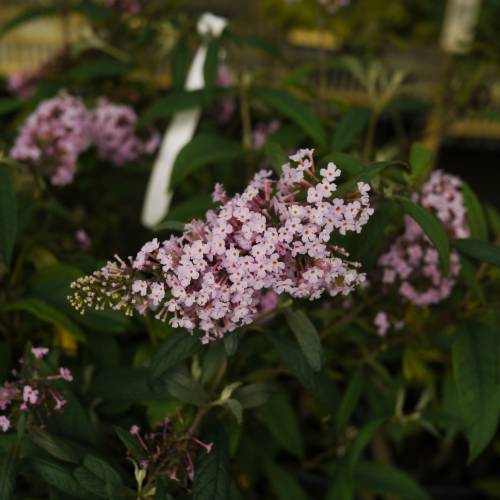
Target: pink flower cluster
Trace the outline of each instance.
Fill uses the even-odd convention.
[[[391,246],[388,252],[382,255],[379,261],[379,265],[382,270],[382,283],[392,286],[398,284],[400,294],[407,300],[421,307],[439,302],[447,298],[450,294],[459,272],[459,258],[457,253],[453,251],[451,255],[451,267],[448,275],[444,275],[441,269],[437,252],[416,222],[411,217],[405,217],[405,232]],[[419,193],[414,196],[414,201],[430,211],[440,220],[451,238],[465,238],[469,236],[469,231],[463,197],[460,188],[462,184],[458,177],[437,170],[433,172],[430,178],[422,187]]]
[[[61,411],[66,403],[62,395],[50,382],[58,380],[72,382],[73,378],[69,369],[61,367],[55,375],[44,375],[39,371],[40,360],[48,354],[49,350],[43,347],[31,348],[31,355],[20,360],[21,369],[11,371],[16,380],[5,382],[0,388],[0,411],[9,413],[0,416],[0,429],[5,433],[11,428],[12,422],[20,412],[31,412],[38,421],[43,427],[42,414],[50,415],[52,411]]]
[[[153,152],[159,145],[159,134],[155,131],[151,132],[150,138],[144,142],[134,134],[134,129],[137,119],[135,112],[130,107],[110,103],[105,99],[100,99],[95,111],[89,111],[80,98],[68,95],[62,95],[43,102],[39,106],[22,127],[10,154],[15,159],[29,164],[42,170],[42,173],[48,175],[52,184],[59,186],[71,183],[74,178],[78,156],[92,144],[96,145],[100,157],[120,166],[127,162],[135,161],[144,154]]]
[[[303,149],[290,157],[293,163],[284,165],[282,175],[277,182],[271,180],[271,171],[258,172],[243,193],[230,198],[218,183],[212,197],[221,207],[207,212],[205,221],[193,221],[186,226],[182,237],[172,237],[162,243],[155,239],[145,244],[135,258],[126,263],[118,258],[90,276],[81,278],[72,284],[75,292],[70,298],[71,304],[83,313],[89,307],[103,308],[109,306],[130,315],[135,310],[142,314],[152,309],[157,319],[165,321],[168,316],[173,327],[182,327],[191,332],[197,328],[204,332],[203,343],[216,339],[240,326],[254,322],[264,292],[271,290],[277,294],[286,293],[295,298],[317,299],[327,291],[330,295],[347,294],[365,280],[365,275],[358,272],[359,263],[349,261],[345,249],[329,244],[330,239],[335,230],[344,235],[349,231],[359,232],[373,212],[369,205],[369,185],[359,182],[356,190],[344,199],[333,197],[340,172],[333,163],[319,170],[314,166],[313,150]]]
[[[120,166],[137,160],[145,154],[150,154],[156,150],[160,141],[160,136],[157,130],[152,131],[149,138],[144,141],[134,133],[137,120],[137,116],[134,110],[129,106],[111,103],[105,98],[100,98],[92,114],[92,141],[97,149],[100,158],[109,161],[115,165]]]
[[[157,478],[167,477],[189,491],[189,484],[193,481],[195,472],[194,462],[200,448],[205,449],[206,453],[211,453],[213,443],[205,443],[193,435],[189,431],[182,435],[177,432],[173,421],[167,417],[159,425],[158,431],[142,435],[140,427],[134,424],[130,429],[130,434],[136,437],[141,449],[141,453],[132,454],[132,459],[138,464],[140,468],[146,471],[151,483]],[[182,417],[178,415],[182,422]]]
[[[75,172],[78,155],[90,145],[91,118],[80,98],[67,95],[63,95],[42,102],[36,110],[28,119],[22,127],[10,154],[14,159],[29,163],[49,175],[52,184],[60,186],[72,182]]]
[[[142,6],[140,0],[104,0],[106,5],[109,7],[114,8],[123,12],[130,14],[138,14],[141,10]]]

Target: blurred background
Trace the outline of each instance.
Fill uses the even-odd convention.
[[[292,84],[313,85],[316,92],[315,98],[323,106],[370,106],[371,93],[383,91],[366,88],[353,71],[335,63],[346,54],[365,61],[377,60],[388,73],[404,72],[404,79],[388,113],[384,113],[377,134],[406,136],[419,132],[428,146],[437,152],[437,164],[462,175],[491,202],[497,202],[494,185],[489,181],[498,158],[500,135],[500,78],[499,74],[500,42],[497,31],[500,14],[500,0],[323,0],[266,0],[156,1],[147,1],[147,7],[155,17],[156,42],[163,46],[149,49],[147,59],[152,65],[137,70],[137,77],[146,79],[162,89],[171,86],[171,59],[180,19],[192,25],[202,12],[209,11],[229,19],[231,29],[241,37],[258,37],[269,42],[268,51],[277,50],[286,57],[287,65],[279,65],[263,51],[238,49],[239,59],[266,78],[280,82],[286,79]],[[100,43],[89,23],[89,13],[75,8],[73,0],[52,1],[1,0],[0,16],[5,32],[0,40],[0,73],[6,78],[31,72],[62,55],[67,47],[85,49]],[[139,29],[149,18],[130,19],[131,29]],[[31,6],[32,19],[19,19],[18,14],[25,11]],[[117,38],[118,50],[128,50]],[[87,9],[95,8],[95,3],[88,2]]]

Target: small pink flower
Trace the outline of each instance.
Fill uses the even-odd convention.
[[[374,321],[374,325],[375,325],[377,329],[377,333],[381,336],[385,336],[387,332],[390,327],[390,325],[387,314],[383,311],[379,311],[375,317]]]
[[[71,382],[73,379],[73,377],[69,369],[62,367],[60,367],[59,372],[62,379],[66,381]]]
[[[23,400],[32,404],[36,404],[38,402],[39,392],[38,390],[34,389],[29,385],[25,385],[23,389]]]
[[[89,250],[92,245],[92,241],[86,231],[82,228],[81,228],[77,230],[75,234],[75,238],[77,242],[82,250]]]
[[[36,347],[31,349],[32,354],[34,355],[36,359],[41,359],[48,354],[49,350],[48,348],[42,347]]]
[[[2,415],[0,417],[0,428],[1,428],[3,432],[7,432],[9,429],[11,425],[10,421],[6,416]]]
[[[140,432],[140,427],[136,425],[132,425],[129,432],[133,435],[138,436]]]

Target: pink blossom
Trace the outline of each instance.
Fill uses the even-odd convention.
[[[26,385],[23,389],[23,400],[27,403],[35,404],[38,402],[39,392],[38,390],[32,388],[30,385]]]
[[[59,372],[61,378],[66,381],[71,382],[73,379],[73,377],[70,370],[66,368],[62,367],[60,367]]]
[[[48,348],[42,347],[35,347],[31,349],[32,354],[38,359],[41,359],[48,354],[49,350]]]
[[[333,233],[359,232],[374,211],[369,207],[368,186],[361,184],[360,189],[349,194],[349,202],[326,194],[303,202],[303,185],[297,183],[298,173],[317,191],[318,182],[311,150],[301,150],[290,159],[295,163],[283,166],[283,175],[276,181],[271,180],[271,171],[258,172],[243,193],[229,199],[220,186],[216,187],[216,197],[221,203],[218,209],[207,212],[205,221],[194,221],[186,225],[182,236],[171,238],[161,243],[156,239],[145,244],[135,257],[127,263],[118,258],[90,276],[82,278],[71,284],[76,290],[70,301],[82,313],[87,307],[111,307],[131,315],[135,309],[141,314],[153,310],[157,319],[164,321],[168,318],[171,326],[184,328],[191,332],[196,328],[204,332],[203,342],[217,339],[243,325],[251,323],[259,312],[261,302],[267,291],[312,300],[319,298],[326,292],[333,296],[346,295],[364,282],[366,276],[358,271],[359,264],[349,260],[347,250],[327,243]]]
[[[390,327],[390,323],[388,319],[387,314],[383,311],[379,311],[375,317],[374,321],[374,325],[375,325],[377,329],[377,333],[381,336],[385,336],[385,335]]]
[[[129,432],[133,435],[138,435],[140,432],[140,427],[136,425],[132,425]]]
[[[10,421],[6,416],[2,415],[0,415],[0,428],[1,428],[3,432],[7,432],[9,429],[11,425]]]
[[[12,158],[31,165],[50,177],[51,184],[59,186],[65,185],[72,182],[75,175],[77,156],[90,145],[91,118],[81,99],[68,95],[62,95],[42,102],[23,124],[13,147],[10,152]]]
[[[437,303],[445,299],[450,295],[459,273],[459,258],[456,252],[452,251],[450,258],[451,262],[449,275],[444,275],[440,267],[438,254],[418,224],[412,218],[405,216],[405,231],[379,259],[379,265],[382,270],[382,282],[392,286],[397,285],[400,294],[407,300],[421,307]],[[414,196],[414,201],[433,213],[441,222],[451,238],[463,238],[468,237],[470,233],[467,221],[465,207],[462,193],[460,189],[463,182],[457,177],[438,170],[433,172],[430,178]]]
[[[159,133],[155,130],[149,131],[146,139],[142,139],[136,135],[135,131],[137,116],[134,110],[129,106],[112,103],[105,98],[100,98],[92,114],[92,140],[101,159],[109,161],[118,167],[139,159],[146,154],[150,154],[156,150],[160,141]]]
[[[87,232],[82,228],[81,228],[77,230],[75,234],[75,238],[79,245],[82,250],[88,250],[90,249],[92,245],[92,241]]]

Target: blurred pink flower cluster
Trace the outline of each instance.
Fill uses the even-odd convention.
[[[139,426],[133,425],[129,432],[137,439],[139,446],[138,452],[131,455],[132,459],[151,477],[167,477],[189,491],[189,484],[193,481],[195,472],[195,460],[201,447],[209,454],[214,444],[203,442],[189,432],[183,435],[177,432],[173,421],[167,417],[158,425],[158,431],[142,434]]]
[[[160,141],[160,136],[157,130],[151,131],[149,138],[145,141],[136,135],[135,128],[137,121],[137,116],[134,110],[129,106],[111,103],[105,98],[100,98],[92,114],[92,141],[97,149],[98,154],[101,159],[109,161],[117,166],[122,166],[127,163],[137,160],[145,154],[150,154],[156,150]]]
[[[154,152],[159,143],[159,134],[155,131],[150,132],[150,137],[145,142],[135,135],[136,114],[129,106],[111,104],[105,99],[100,99],[95,110],[89,111],[80,98],[69,95],[62,95],[42,102],[21,128],[10,154],[12,158],[26,163],[41,170],[42,175],[48,175],[52,184],[58,186],[69,184],[74,180],[78,156],[94,143],[100,157],[118,165],[137,160],[143,154]]]
[[[49,415],[54,411],[62,411],[66,402],[60,391],[53,385],[54,381],[65,381],[70,382],[74,379],[69,369],[60,366],[57,373],[46,376],[45,371],[40,370],[41,361],[49,352],[48,348],[40,347],[31,348],[31,354],[20,360],[21,366],[19,370],[11,370],[15,380],[5,382],[0,388],[0,412],[5,412],[0,417],[0,429],[6,433],[12,426],[14,419],[21,413],[31,413],[42,427],[44,424],[42,415]]]
[[[77,157],[80,153],[89,147],[92,127],[91,117],[81,99],[70,95],[64,95],[44,101],[40,104],[34,113],[30,115],[22,127],[10,154],[15,159],[43,169],[43,173],[49,176],[52,184],[62,186],[72,182],[75,174]]]
[[[359,232],[374,211],[369,207],[368,185],[359,181],[356,191],[348,194],[347,200],[333,197],[337,187],[334,181],[342,174],[332,162],[320,170],[315,167],[312,150],[304,149],[290,157],[291,162],[283,166],[283,173],[277,182],[270,179],[271,171],[258,172],[242,194],[229,197],[220,184],[216,185],[213,198],[221,207],[207,212],[205,221],[193,221],[186,226],[182,237],[172,237],[162,243],[155,239],[145,244],[135,258],[126,263],[118,258],[90,276],[81,278],[72,284],[75,292],[70,299],[74,307],[82,312],[89,307],[101,308],[109,306],[131,315],[135,309],[142,314],[149,310],[155,311],[157,319],[165,321],[168,316],[173,327],[182,327],[191,332],[197,328],[204,332],[203,342],[214,340],[242,325],[253,322],[259,310],[259,304],[269,290],[279,294],[285,293],[298,298],[317,299],[326,292],[332,296],[349,293],[366,278],[358,270],[359,264],[349,261],[346,250],[328,243],[333,233]]]
[[[451,254],[451,267],[448,275],[444,275],[441,269],[437,252],[416,222],[412,218],[405,216],[405,232],[391,246],[387,253],[383,254],[379,260],[379,264],[382,270],[382,283],[393,286],[397,283],[399,292],[404,298],[418,306],[424,306],[437,303],[447,298],[450,294],[459,272],[459,256],[454,250]],[[458,177],[436,170],[414,197],[414,201],[430,211],[440,220],[451,238],[465,238],[469,236],[469,230],[461,187],[462,183]]]

